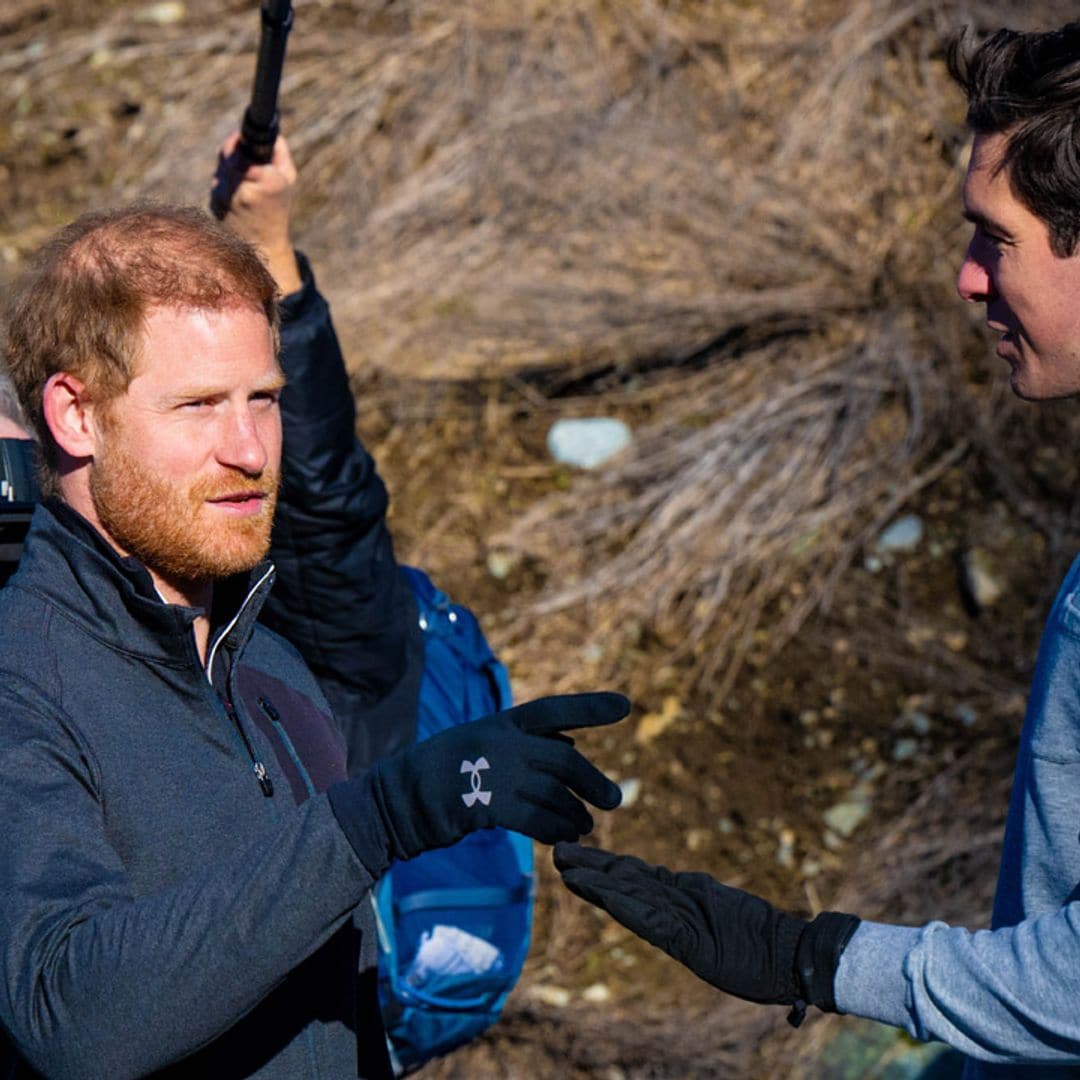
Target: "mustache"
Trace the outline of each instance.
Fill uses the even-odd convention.
[[[280,482],[280,473],[276,470],[267,470],[255,477],[238,471],[232,475],[202,478],[192,483],[188,494],[196,501],[211,501],[237,495],[257,495],[265,497],[273,497],[277,494]]]

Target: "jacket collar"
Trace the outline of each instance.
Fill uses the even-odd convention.
[[[94,637],[113,648],[147,661],[180,668],[195,661],[193,623],[204,609],[167,604],[160,598],[145,567],[136,558],[120,556],[88,521],[61,500],[48,499],[35,509],[17,573],[10,583],[40,595]],[[247,574],[236,575],[215,584],[210,640],[212,650],[221,656],[234,654],[249,638],[273,579],[273,565],[266,561]]]

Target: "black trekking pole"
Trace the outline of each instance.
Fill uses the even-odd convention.
[[[256,164],[267,164],[271,159],[279,128],[278,97],[288,34],[293,22],[293,12],[290,0],[263,0],[261,11],[262,23],[256,69],[251,98],[242,120],[239,148],[247,159]]]

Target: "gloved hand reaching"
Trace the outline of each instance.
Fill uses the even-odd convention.
[[[446,730],[376,764],[364,774],[333,786],[328,793],[333,811],[361,861],[375,878],[384,873],[392,859],[408,859],[428,849],[446,846],[479,829],[500,826],[516,831],[545,843],[575,839],[591,830],[592,818],[581,799],[608,811],[621,802],[620,788],[579,753],[562,730],[611,724],[629,713],[629,702],[620,694],[596,693],[539,699],[483,719]]]
[[[797,1027],[808,1003],[830,1012],[837,1011],[832,987],[839,958],[861,920],[855,916],[824,911],[811,922],[780,911],[760,897],[726,886],[704,873],[675,873],[635,858],[561,842],[554,848],[554,862],[569,890],[606,911],[625,926],[691,969],[698,976],[726,992],[754,1002],[795,1006],[788,1018]]]

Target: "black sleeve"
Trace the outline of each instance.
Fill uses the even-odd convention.
[[[270,554],[277,567],[277,580],[263,615],[264,621],[294,644],[314,672],[345,735],[349,751],[350,774],[414,741],[423,648],[413,597],[397,565],[386,520],[387,492],[373,461],[355,434],[355,405],[326,300],[318,293],[308,261],[298,253],[303,286],[282,302],[281,361],[287,380],[281,399],[284,442],[281,489]]]

